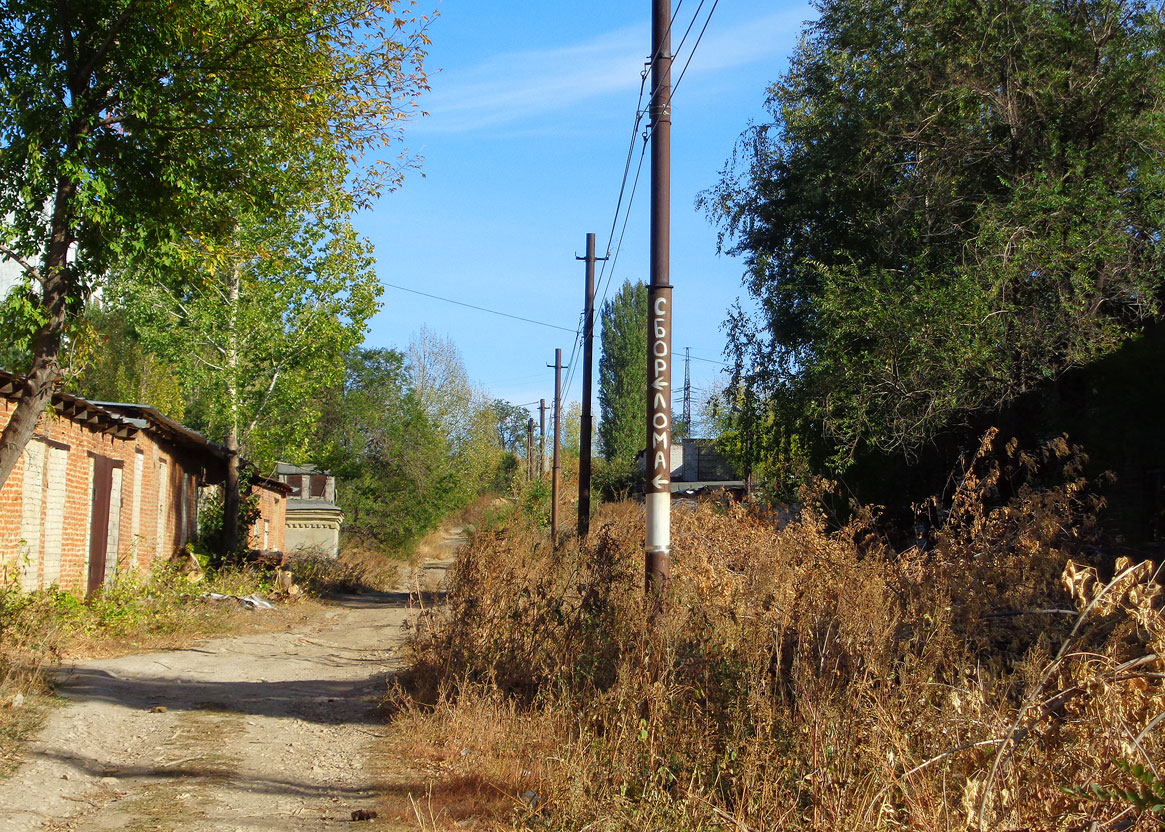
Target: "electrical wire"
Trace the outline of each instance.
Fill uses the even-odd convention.
[[[570,328],[519,316],[432,294],[390,283],[381,283],[385,286],[410,293],[488,313],[550,328],[578,333]]]
[[[705,34],[718,5],[719,0],[713,0],[713,3],[689,54],[678,78],[671,90],[663,109],[668,108]],[[699,18],[700,13],[706,0],[701,0],[688,25],[677,49],[677,53],[682,50],[683,46]],[[640,174],[648,142],[653,134],[655,125],[653,123],[644,134],[639,163],[639,167],[636,173],[636,184]],[[618,252],[611,266],[611,275],[607,276],[607,283],[603,284],[602,299],[605,303],[606,294],[612,281]],[[634,198],[635,188],[633,184],[631,197],[628,201],[627,214],[620,237],[620,248],[630,214],[630,207]],[[636,134],[645,111],[641,108],[642,102],[643,84],[641,84],[640,98],[635,125]],[[620,194],[620,204],[622,200],[622,192],[625,185],[635,138],[633,134],[624,176],[624,182]],[[682,5],[682,0],[674,12],[668,28],[669,35]],[[612,233],[619,219],[617,212],[612,225]],[[658,57],[658,49],[649,64],[653,64]],[[646,70],[642,79],[646,83],[647,75]],[[608,256],[610,256],[610,239],[608,245]],[[656,91],[652,90],[652,99]],[[605,263],[603,272],[606,272]]]
[[[608,267],[608,261],[611,256],[611,247],[618,224],[631,166],[633,160],[636,140],[639,136],[639,128],[647,111],[643,108],[643,100],[647,82],[655,63],[660,58],[660,51],[657,47],[641,72],[641,83],[618,198],[605,250],[608,259],[603,262],[598,280],[598,286],[604,286],[603,279]],[[669,38],[683,4],[683,0],[679,0],[669,20],[667,34]],[[646,134],[635,181],[637,185],[646,146]],[[627,211],[629,216],[630,205],[636,191],[633,184],[631,197],[628,201]],[[606,287],[601,294],[601,301],[595,308],[600,308],[606,297]],[[624,220],[624,232],[627,225]]]
[[[669,110],[675,94],[682,82],[697,50],[716,10],[719,0],[714,0],[698,36],[691,50],[677,79],[670,90],[668,98],[663,107],[665,111]],[[655,125],[651,124],[648,130],[648,140],[654,132]],[[689,32],[700,12],[699,6],[692,22],[689,26]],[[687,31],[680,43],[680,49],[687,37]],[[704,4],[702,0],[700,7]]]
[[[623,203],[634,155],[635,144],[640,135],[640,126],[647,111],[643,107],[644,94],[651,72],[660,56],[660,49],[656,48],[641,73],[641,82],[631,134],[614,215],[605,249],[606,256],[597,279],[599,300],[594,307],[596,314],[601,310],[613,279],[640,177],[651,131],[645,131],[635,175],[625,209]],[[577,357],[586,323],[582,320],[571,353],[564,389],[569,390],[574,377]],[[706,0],[701,0],[680,42],[681,50],[697,19]],[[665,39],[669,38],[683,6],[683,0],[679,0],[670,18]],[[620,214],[623,214],[623,224],[619,234],[619,241],[612,256],[611,248],[619,222]],[[706,20],[700,38],[707,26]],[[699,43],[698,38],[693,51]]]
[[[683,47],[695,24],[703,7],[705,0],[701,0],[689,24],[679,44],[674,51],[673,57],[683,51]]]
[[[610,272],[606,277],[606,282],[603,286],[602,296],[599,305],[599,309],[605,301],[607,293],[613,280],[623,242],[628,225],[633,203],[646,154],[647,144],[644,140],[641,150],[630,197],[624,217],[615,251],[610,260],[611,267]]]
[[[716,10],[719,0],[714,0],[696,41],[688,55],[683,68],[680,74],[672,88],[667,104],[669,107],[672,98],[684,79],[686,73]]]

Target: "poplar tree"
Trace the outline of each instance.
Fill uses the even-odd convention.
[[[648,293],[645,284],[626,281],[614,297],[604,303],[600,315],[601,356],[599,363],[598,393],[600,408],[599,438],[603,457],[607,460],[630,464],[646,444],[647,347],[648,335]]]
[[[113,280],[111,293],[147,350],[175,368],[184,390],[188,391],[187,422],[227,448],[227,472],[224,487],[223,540],[229,554],[244,544],[247,530],[239,526],[240,462],[244,456],[263,473],[272,473],[276,460],[304,458],[318,413],[316,403],[325,389],[343,379],[345,356],[362,342],[368,319],[378,310],[379,289],[369,245],[358,237],[344,218],[309,211],[271,223],[245,216],[229,240],[219,241],[213,250],[195,249],[189,253],[189,273],[148,269]]]

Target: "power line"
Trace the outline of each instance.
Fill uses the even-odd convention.
[[[496,315],[546,327],[578,334],[576,330],[545,322],[527,318],[471,304],[456,300],[435,295],[390,283],[382,283],[387,287],[445,302]]]
[[[703,7],[705,0],[700,0],[700,2],[690,21],[686,30],[672,56],[681,52],[685,43],[695,24]]]
[[[718,5],[719,0],[714,0],[707,17],[692,49],[687,58],[679,76],[672,88],[668,101],[668,105],[681,83],[692,60],[709,25]],[[700,10],[697,9],[697,16]],[[685,40],[688,35],[685,33]]]
[[[615,211],[610,228],[606,249],[607,258],[604,262],[597,281],[601,289],[595,310],[601,310],[614,275],[643,165],[650,131],[645,131],[635,176],[625,210],[623,206],[636,140],[639,136],[639,129],[646,111],[642,106],[648,78],[654,65],[660,57],[658,48],[652,54],[641,73],[641,82],[632,129]],[[565,388],[569,390],[577,364],[575,360],[580,344],[583,322],[577,332],[570,359]],[[706,0],[701,0],[680,42],[681,50],[697,19]],[[671,16],[667,30],[669,37],[684,2],[679,0]],[[611,247],[621,212],[624,218],[615,252],[611,254]],[[692,51],[698,46],[718,0],[716,0]]]
[[[610,263],[610,274],[605,274],[607,270],[605,262],[599,280],[602,290],[600,302],[596,308],[601,308],[613,279],[619,253],[626,230],[648,143],[654,130],[654,123],[649,130],[644,132],[639,162],[627,207],[617,249]],[[649,70],[645,70],[643,74],[635,123],[615,216],[612,225],[612,232],[608,242],[607,250],[610,257],[610,245],[616,225],[628,174],[636,136],[645,111],[641,108],[644,88]],[[677,89],[684,76],[716,10],[719,0],[714,0],[698,36],[675,84],[672,88],[664,108],[668,108]],[[681,50],[695,24],[706,0],[701,0],[680,42],[677,52]],[[674,11],[668,30],[669,35],[682,5],[682,0]],[[658,59],[659,55],[653,54],[649,67]]]
[[[623,200],[625,195],[632,162],[634,158],[634,147],[644,113],[642,106],[643,97],[650,68],[659,55],[653,55],[641,73],[641,82],[630,139],[615,210],[605,250],[606,255],[597,280],[597,285],[604,288],[595,307],[596,311],[601,310],[606,296],[606,286],[604,279],[611,257],[611,246],[623,207]],[[574,377],[574,369],[577,365],[575,359],[580,343],[581,333],[586,321],[580,321],[580,326],[573,346],[566,379],[565,389],[569,390]],[[630,208],[639,179],[638,169],[627,206],[627,216],[629,216]],[[611,269],[613,274],[615,264],[611,263]],[[673,13],[672,23],[677,19]],[[642,154],[640,164],[640,171],[642,166]],[[616,251],[615,259],[617,262],[618,255]],[[624,221],[624,231],[627,226]],[[678,5],[675,13],[679,11]]]
[[[698,36],[692,48],[676,81],[672,86],[667,100],[664,105],[665,110],[669,109],[673,98],[681,83],[709,25],[718,5],[719,0],[714,0]],[[691,23],[680,44],[681,48],[697,18],[703,5],[703,0],[701,0],[700,6],[696,10]],[[648,130],[648,139],[654,131],[655,126],[653,123]]]

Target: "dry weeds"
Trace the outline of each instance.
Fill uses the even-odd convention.
[[[422,616],[411,644],[411,666],[396,693],[396,732],[415,752],[432,754],[438,763],[425,821],[429,828],[467,821],[561,830],[963,829],[1028,830],[1158,828],[1165,705],[1165,627],[1159,571],[1151,562],[1107,561],[1095,532],[1096,501],[1084,486],[1081,455],[1061,439],[1030,456],[1011,446],[995,454],[992,434],[969,466],[929,550],[895,553],[880,540],[866,514],[832,531],[810,498],[800,519],[782,529],[749,508],[705,506],[674,516],[674,570],[665,616],[651,630],[641,608],[643,516],[635,503],[604,506],[588,544],[553,552],[541,531],[513,518],[505,530],[475,534],[451,576],[447,604]],[[472,775],[496,798],[444,803],[440,787]]]
[[[292,573],[294,581],[309,593],[318,594],[333,592],[356,593],[368,591],[390,591],[398,585],[406,565],[404,561],[391,559],[378,549],[362,545],[357,541],[349,541],[335,557],[319,553],[300,553],[286,558],[286,566]]]

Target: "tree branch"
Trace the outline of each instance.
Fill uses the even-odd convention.
[[[122,13],[114,22],[110,28],[103,42],[93,54],[85,65],[77,71],[77,80],[87,79],[95,72],[98,65],[106,56],[116,40],[116,36],[122,31],[132,15],[136,3],[132,0]]]
[[[0,244],[0,252],[5,258],[15,262],[24,269],[27,274],[43,286],[45,281],[43,276],[39,270],[28,262],[16,252],[4,245]]]

